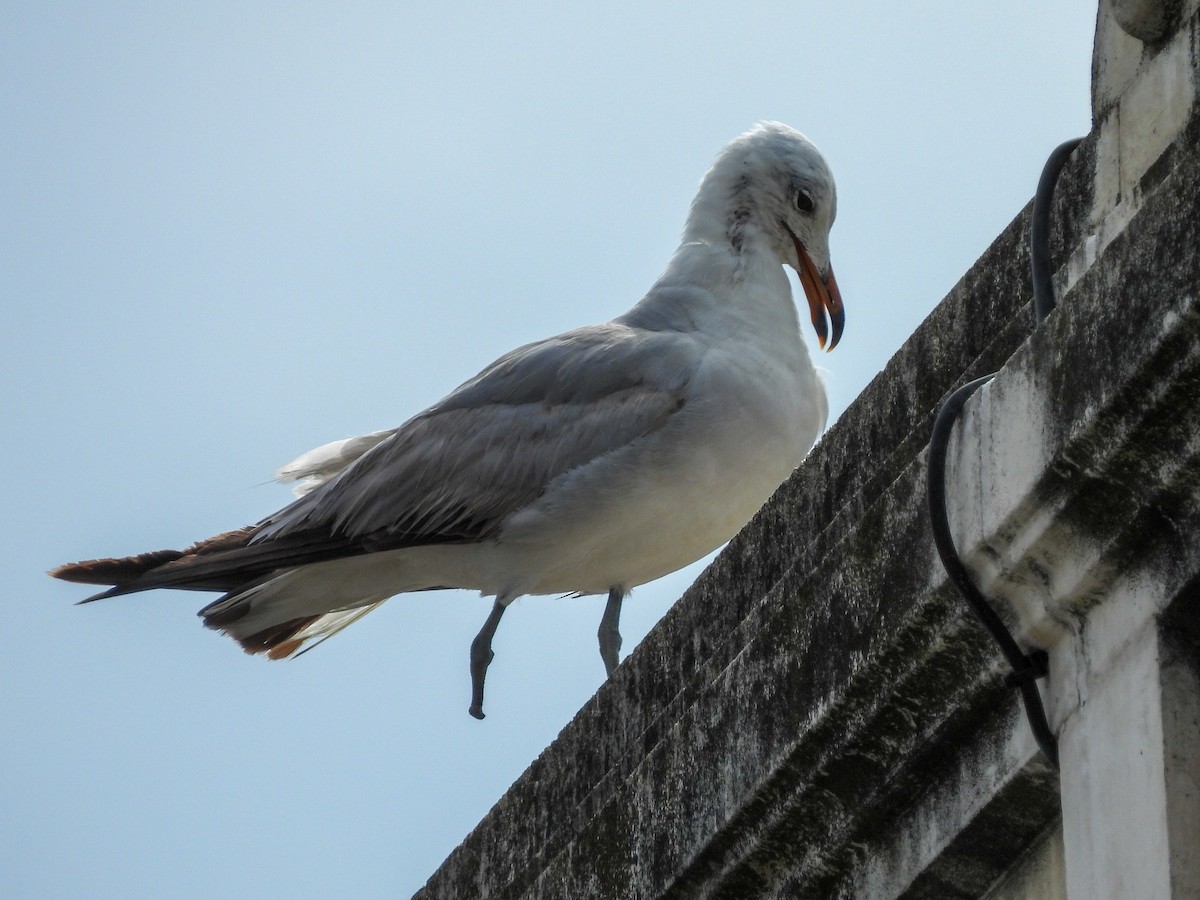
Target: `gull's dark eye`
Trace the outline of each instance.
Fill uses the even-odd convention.
[[[797,189],[794,199],[794,204],[799,211],[806,214],[813,212],[815,205],[813,198],[809,193],[802,189]]]

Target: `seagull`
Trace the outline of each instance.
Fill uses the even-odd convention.
[[[821,349],[834,349],[843,331],[845,311],[830,262],[828,237],[837,210],[834,179],[820,152],[803,134],[781,123],[763,122],[730,142],[704,176],[688,213],[680,246],[648,293],[623,316],[516,348],[400,427],[325,444],[278,470],[277,479],[294,484],[295,501],[255,524],[208,538],[187,548],[65,564],[49,574],[70,582],[112,586],[80,603],[159,588],[221,592],[198,612],[205,626],[231,636],[248,653],[286,659],[332,636],[398,593],[444,588],[473,589],[496,600],[470,649],[471,715],[481,720],[493,636],[508,605],[523,595],[603,595],[608,598],[598,631],[600,654],[609,677],[619,662],[621,603],[631,589],[688,565],[731,539],[803,459],[825,425],[828,409],[824,385],[806,349],[784,264],[797,270]]]

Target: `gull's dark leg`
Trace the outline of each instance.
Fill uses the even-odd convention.
[[[472,642],[470,652],[470,668],[472,683],[472,701],[469,710],[470,715],[478,719],[483,719],[485,715],[482,710],[485,677],[488,667],[494,656],[491,645],[495,632],[506,607],[498,598],[482,628]]]
[[[600,654],[605,666],[607,675],[611,677],[619,661],[618,655],[622,642],[619,627],[620,610],[624,596],[624,592],[621,588],[613,586],[610,590],[605,610],[602,617],[598,632]]]

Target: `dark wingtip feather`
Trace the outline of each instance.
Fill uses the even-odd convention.
[[[75,605],[83,605],[123,594],[129,592],[119,586],[116,586],[103,591],[89,596],[76,602]]]
[[[245,590],[251,587],[253,583],[248,583],[218,598],[198,611],[197,615],[202,618],[204,627],[215,630],[223,630],[229,625],[239,620],[249,613],[251,605],[239,596]]]

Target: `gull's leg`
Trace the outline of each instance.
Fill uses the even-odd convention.
[[[470,715],[478,719],[483,719],[485,715],[482,710],[485,677],[488,667],[495,655],[490,646],[495,632],[506,607],[498,597],[483,626],[472,642],[470,650],[470,668],[472,683],[472,701],[469,710]]]
[[[610,589],[605,610],[602,617],[598,632],[600,654],[606,669],[607,676],[611,677],[619,661],[618,653],[622,643],[619,627],[619,620],[624,591],[620,588],[615,586]]]

